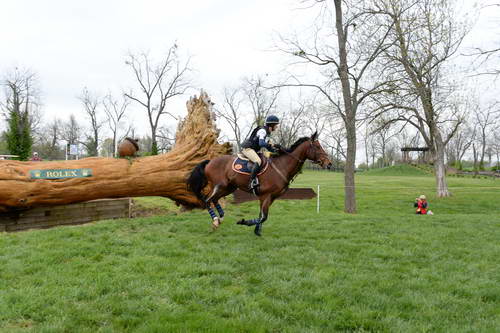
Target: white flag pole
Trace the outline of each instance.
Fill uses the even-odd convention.
[[[317,213],[319,213],[320,209],[320,185],[318,185],[317,188]]]

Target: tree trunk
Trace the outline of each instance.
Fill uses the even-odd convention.
[[[156,133],[156,126],[155,126],[151,128],[151,155],[158,155],[158,149]]]
[[[355,122],[356,108],[353,104],[348,73],[347,54],[346,44],[347,40],[346,32],[343,27],[342,16],[341,0],[335,0],[336,24],[337,36],[339,48],[339,62],[338,73],[341,81],[343,98],[345,110],[345,116],[344,120],[346,129],[347,139],[347,149],[346,164],[344,172],[345,182],[345,204],[344,211],[348,213],[356,213],[355,182],[354,176],[356,147],[356,129]]]
[[[448,186],[446,180],[445,152],[445,147],[439,135],[436,135],[435,146],[436,147],[434,164],[436,181],[437,189],[437,197],[445,197],[452,196],[448,189]]]
[[[118,156],[117,153],[117,141],[116,143],[117,139],[116,130],[113,133],[113,140],[112,155],[113,157],[117,157]]]
[[[195,195],[187,190],[185,181],[187,176],[194,166],[203,160],[230,152],[230,144],[219,145],[217,141],[219,133],[214,124],[211,111],[212,103],[206,94],[202,93],[199,98],[194,97],[187,103],[188,115],[179,125],[176,136],[176,144],[171,152],[160,155],[133,159],[97,158],[88,158],[75,161],[31,162],[24,162],[5,160],[0,161],[0,211],[30,208],[35,206],[58,205],[104,198],[112,198],[142,196],[160,196],[167,197],[187,207],[195,207],[201,205]],[[40,179],[33,179],[30,171],[39,170],[65,170],[70,169],[91,169],[91,176],[83,178]]]
[[[482,171],[486,170],[485,169],[484,162],[484,158],[485,156],[487,143],[486,142],[486,137],[485,128],[483,128],[482,135],[482,140],[481,142],[482,146],[480,158],[479,165],[479,169]]]
[[[366,166],[367,170],[371,169],[369,167],[369,161],[368,144],[368,136],[366,132],[365,134],[364,142],[365,144],[365,152],[366,162]]]
[[[344,211],[347,213],[356,213],[355,183],[355,170],[356,148],[356,130],[354,122],[350,127],[346,128],[347,136],[347,148],[346,163],[344,172],[345,188],[345,206]]]

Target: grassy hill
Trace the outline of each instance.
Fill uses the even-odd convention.
[[[413,166],[405,164],[398,165],[382,168],[375,169],[371,169],[363,173],[364,174],[372,176],[425,176],[429,175],[429,172],[423,169]]]
[[[468,179],[448,179],[453,197],[436,200],[433,176],[413,177],[387,175],[383,177],[362,173],[357,175],[358,215],[343,214],[342,174],[323,172],[303,172],[293,186],[320,186],[321,212],[316,214],[316,200],[292,201],[275,201],[261,239],[254,236],[251,228],[234,224],[237,219],[257,217],[259,209],[255,202],[238,205],[228,204],[226,221],[217,232],[210,232],[208,213],[201,211],[181,213],[170,204],[165,215],[127,220],[103,221],[87,225],[7,234],[0,233],[0,332],[196,332],[330,332],[335,331],[428,332],[495,332],[500,326],[500,272],[498,266],[500,247],[500,184],[492,180]],[[423,193],[428,196],[434,216],[416,216],[412,205],[414,197]],[[145,204],[149,207],[165,205],[164,199],[149,198]]]

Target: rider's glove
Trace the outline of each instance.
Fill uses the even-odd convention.
[[[275,150],[279,152],[279,151],[283,151],[283,147],[279,144],[274,144],[273,146]]]

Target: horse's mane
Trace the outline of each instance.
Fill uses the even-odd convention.
[[[310,140],[310,137],[303,137],[299,139],[291,146],[289,147],[291,148],[286,149],[286,152],[282,151],[278,152],[278,156],[284,155],[284,154],[293,152],[296,148],[304,142]]]

